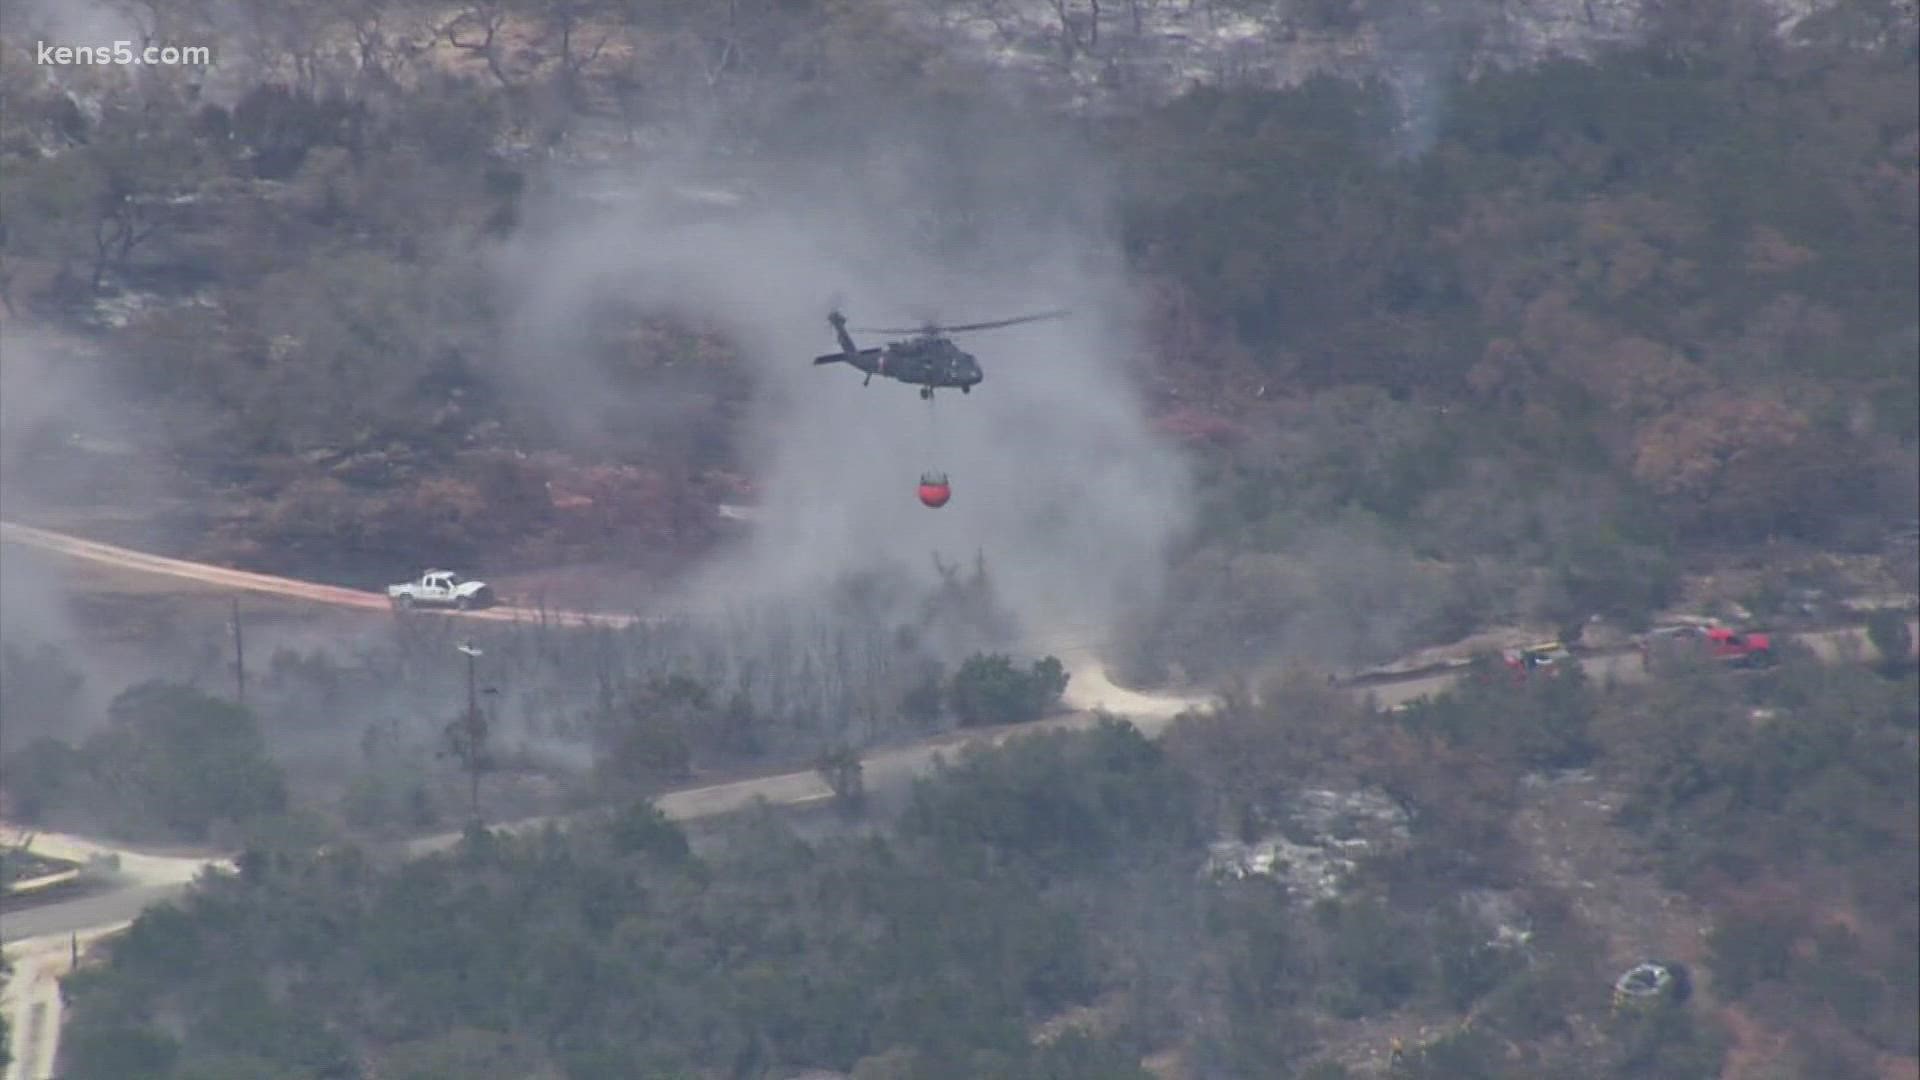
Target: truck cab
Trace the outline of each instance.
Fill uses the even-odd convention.
[[[396,608],[405,609],[418,606],[450,607],[459,611],[488,606],[494,601],[491,589],[486,583],[464,579],[455,572],[444,570],[427,570],[416,581],[389,586],[387,590],[390,600]]]

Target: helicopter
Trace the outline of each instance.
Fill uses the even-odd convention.
[[[845,317],[835,309],[827,317],[838,338],[842,351],[815,357],[814,365],[844,362],[865,373],[862,385],[867,385],[876,374],[919,387],[922,399],[930,400],[937,388],[959,388],[964,395],[985,377],[975,357],[956,346],[947,335],[958,333],[998,328],[1040,320],[1064,317],[1070,312],[1058,310],[994,321],[943,327],[930,322],[917,329],[887,328],[854,328],[858,333],[913,334],[917,336],[878,347],[860,349],[849,335]]]

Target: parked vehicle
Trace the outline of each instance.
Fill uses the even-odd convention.
[[[455,572],[443,570],[428,570],[416,581],[388,586],[387,594],[395,609],[405,610],[418,606],[450,608],[462,611],[487,607],[497,602],[491,589],[485,582],[463,579]]]
[[[1556,675],[1565,668],[1567,661],[1571,660],[1571,653],[1561,642],[1553,641],[1506,652],[1502,657],[1506,667],[1520,677],[1538,673],[1550,675]]]
[[[1775,660],[1770,635],[1757,632],[1741,632],[1718,626],[1679,625],[1658,628],[1642,636],[1639,645],[1643,666],[1650,671],[1661,665],[1692,657],[1737,667],[1759,667],[1771,664]]]

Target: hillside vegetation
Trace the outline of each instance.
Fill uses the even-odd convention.
[[[1682,569],[1771,540],[1872,553],[1916,515],[1920,335],[1914,35],[1838,11],[1801,24],[1796,45],[1709,25],[1646,48],[1445,82],[1435,142],[1414,160],[1397,154],[1389,90],[1322,79],[1288,90],[1203,88],[1115,119],[1059,123],[1056,138],[1119,177],[1117,221],[1146,300],[1147,380],[1161,427],[1202,462],[1202,510],[1161,607],[1135,612],[1130,637],[1143,673],[1175,662],[1197,678],[1284,645],[1334,660],[1371,659],[1495,619],[1563,623],[1598,613],[1634,618],[1672,598]],[[245,34],[226,26],[221,95],[178,72],[36,67],[10,46],[0,142],[1,296],[13,318],[71,331],[92,348],[59,363],[98,374],[150,418],[103,434],[151,455],[100,461],[67,438],[88,416],[56,410],[26,439],[15,497],[70,503],[86,492],[185,491],[189,507],[169,510],[206,556],[359,580],[430,545],[440,559],[498,567],[703,549],[714,541],[714,503],[745,489],[737,426],[754,378],[713,331],[614,312],[593,337],[596,358],[633,397],[611,402],[602,437],[563,432],[491,377],[506,336],[485,264],[568,157],[594,156],[609,130],[646,135],[701,126],[714,152],[814,168],[857,158],[895,123],[932,124],[983,153],[1019,105],[989,79],[853,5],[730,5],[727,21],[698,5],[475,5],[436,37],[419,12],[381,3],[253,13]],[[656,59],[673,42],[733,58],[704,77]],[[159,7],[175,40],[200,39],[189,7]],[[673,400],[673,423],[638,422],[647,400]],[[943,225],[963,241],[972,206]]]
[[[64,1052],[73,1079],[147,1077],[780,1078],[819,1068],[864,1080],[1147,1077],[1275,1078],[1373,1076],[1402,1036],[1405,1076],[1715,1078],[1756,1025],[1780,1074],[1863,1079],[1915,1055],[1912,893],[1920,879],[1913,677],[1793,660],[1762,678],[1706,670],[1641,690],[1604,693],[1574,672],[1524,688],[1479,682],[1397,715],[1376,713],[1311,684],[1284,684],[1152,743],[1120,721],[969,753],[917,788],[901,814],[878,832],[805,839],[772,813],[753,813],[694,843],[644,803],[522,838],[472,831],[455,851],[399,866],[347,845],[320,856],[268,841],[240,858],[241,872],[142,917],[105,964],[69,981],[76,1018]],[[1522,824],[1558,782],[1535,768],[1579,761],[1623,797],[1617,826],[1710,921],[1667,956],[1653,923],[1601,921],[1595,881],[1560,881],[1535,852]],[[1609,1011],[1615,941],[1631,956],[1692,966],[1694,996],[1641,1010]],[[1208,840],[1283,842],[1294,859],[1330,857],[1326,882],[1288,865],[1232,873]],[[1545,712],[1560,738],[1529,743],[1509,737]],[[1411,825],[1367,831],[1367,806]]]
[[[1912,591],[1912,549],[1886,546],[1920,519],[1920,53],[1911,19],[1887,4],[1836,5],[1779,39],[1722,5],[1663,5],[1654,45],[1432,80],[1432,138],[1409,155],[1395,87],[1322,78],[1281,90],[1229,79],[1097,114],[1040,110],[1015,75],[946,49],[867,0],[486,0],[451,6],[155,0],[125,7],[157,41],[218,43],[217,72],[37,66],[28,40],[0,37],[0,303],[5,322],[5,513],[69,517],[211,560],[370,585],[426,553],[490,576],[578,561],[663,575],[722,542],[716,503],[754,498],[756,370],[721,325],[610,303],[568,339],[600,376],[590,422],[566,424],[501,376],[522,363],[500,256],[541,229],[583,169],[673,161],[745,194],[886,159],[926,205],[910,244],[969,268],[987,242],[1078,214],[1122,256],[1141,347],[1111,364],[1147,396],[1156,430],[1195,464],[1197,514],[1171,552],[1167,587],[1086,636],[1127,674],[1220,683],[1281,658],[1314,667],[1150,740],[1120,720],[964,754],[892,805],[862,787],[860,749],[1053,711],[1068,675],[1044,650],[1011,647],[1005,575],[944,565],[930,594],[887,564],[788,605],[613,633],[396,618],[388,635],[256,630],[246,705],[224,701],[231,630],[116,596],[112,616],[170,676],[121,690],[69,642],[0,649],[9,817],[245,848],[239,867],[150,912],[73,980],[62,1067],[75,1080],[786,1078],[810,1068],[867,1080],[1351,1077],[1384,1073],[1497,1080],[1912,1075],[1920,721],[1905,624],[1875,623],[1888,663],[1823,667],[1793,649],[1765,673],[1690,669],[1636,686],[1598,686],[1571,663],[1518,685],[1490,658],[1453,692],[1388,713],[1326,687],[1323,673],[1488,627],[1640,623],[1704,571],[1741,570],[1736,600],[1771,621],[1836,585],[1812,554]],[[647,801],[670,784],[776,763],[817,770],[837,796],[799,824],[762,812],[691,835]],[[472,829],[453,851],[402,862],[373,843],[453,821],[585,808],[577,825],[519,837]],[[1608,993],[1624,965],[1651,958],[1692,969],[1692,997],[1615,1012]],[[1365,33],[1359,4],[1311,3],[1312,24]],[[484,704],[469,708],[459,643],[481,645]],[[1044,144],[1047,169],[1000,168]]]

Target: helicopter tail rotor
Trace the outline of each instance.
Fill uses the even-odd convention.
[[[845,316],[840,310],[840,295],[837,292],[826,319],[832,328],[844,358],[850,358],[862,352],[856,345],[848,333]],[[828,362],[827,358],[821,357],[816,363]]]

